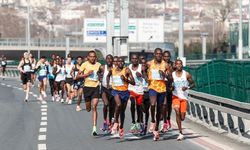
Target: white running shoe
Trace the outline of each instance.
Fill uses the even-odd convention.
[[[56,101],[55,100],[55,98],[56,97],[52,96],[52,102]]]
[[[71,105],[72,104],[72,100],[69,100],[68,103],[68,105]]]
[[[45,91],[41,91],[42,94],[45,99],[47,96]]]
[[[177,136],[177,141],[180,141],[184,139],[184,135],[180,133],[179,134],[178,138]]]
[[[38,100],[43,101],[43,99],[41,95],[38,97]]]
[[[63,103],[64,103],[64,99],[62,98],[60,102]]]
[[[77,112],[82,111],[82,108],[79,106],[77,106],[76,109]]]
[[[59,102],[60,100],[60,99],[59,95],[56,95],[56,102]]]
[[[159,131],[163,131],[163,127],[164,123],[165,122],[161,121],[160,120],[159,124],[158,128],[159,126]]]

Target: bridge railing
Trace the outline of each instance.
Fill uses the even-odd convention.
[[[224,134],[234,139],[250,144],[250,104],[246,103],[239,102],[229,99],[200,92],[190,91],[189,94],[189,98],[188,102],[189,104],[187,116],[191,120],[207,127],[222,134]]]

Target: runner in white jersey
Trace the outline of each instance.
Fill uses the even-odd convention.
[[[107,55],[106,58],[106,65],[101,66],[102,78],[102,84],[101,88],[102,98],[104,104],[103,109],[103,120],[104,118],[103,127],[100,129],[105,132],[109,132],[112,127],[112,120],[114,117],[114,111],[115,105],[114,98],[111,93],[112,90],[107,88],[107,76],[112,69],[113,67],[113,56],[111,55]],[[112,80],[110,80],[110,85],[112,84]],[[108,113],[109,115],[109,119],[107,119],[108,117]]]
[[[63,63],[63,60],[61,59],[56,59],[56,64],[57,64],[55,68],[54,66],[54,71],[56,78],[55,76],[56,90],[57,93],[56,98],[57,96],[56,101],[59,101],[61,98],[61,103],[64,103],[64,98],[63,100],[65,89],[64,84],[65,86],[65,69],[62,63]]]
[[[42,56],[38,62],[35,68],[35,72],[39,73],[38,74],[39,86],[39,92],[40,96],[39,96],[38,100],[41,100],[42,102],[43,98],[45,98],[47,97],[46,93],[47,81],[48,67],[47,69],[48,65],[47,67],[48,64],[46,64],[46,57],[44,56]]]
[[[74,74],[73,76],[74,63],[73,65],[71,56],[68,56],[66,62],[65,66],[66,80],[65,78],[66,84],[66,88],[67,94],[66,103],[70,104],[68,105],[72,104],[72,100],[74,96],[73,90],[73,86],[74,82],[73,78]]]
[[[130,91],[130,95],[131,107],[130,106],[132,120],[132,124],[130,130],[130,132],[135,134],[142,133],[144,128],[143,123],[143,110],[142,112],[143,96],[144,92],[143,87],[143,81],[142,70],[142,66],[143,65],[139,64],[139,59],[137,55],[133,54],[131,57],[131,63],[133,63],[129,65],[129,68],[132,73],[133,77],[135,80],[135,85],[133,85],[129,84],[128,89]],[[137,111],[137,121],[135,121],[135,107]]]
[[[186,113],[187,107],[188,94],[188,90],[194,88],[195,86],[194,82],[191,76],[188,72],[184,71],[183,68],[182,61],[180,60],[176,60],[175,63],[176,69],[177,70],[172,73],[173,81],[173,89],[174,87],[173,94],[173,107],[176,113],[176,120],[178,127],[179,131],[179,135],[177,139],[178,140],[182,140],[184,137],[182,131],[182,126],[181,122],[184,121]]]

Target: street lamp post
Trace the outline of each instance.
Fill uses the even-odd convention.
[[[238,59],[240,59],[241,60],[243,56],[242,52],[243,54],[243,47],[242,32],[242,0],[239,0],[239,3],[240,15],[239,30],[239,41],[238,45],[239,43],[238,48]]]
[[[185,57],[184,56],[184,45],[183,36],[184,36],[183,34],[184,30],[183,21],[184,17],[183,19],[183,0],[179,0],[179,47],[178,52],[179,58]]]
[[[27,21],[27,30],[26,35],[27,33],[26,37],[27,43],[28,48],[27,49],[30,54],[30,0],[27,0],[27,8],[28,12]]]

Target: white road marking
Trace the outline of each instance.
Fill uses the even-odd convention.
[[[39,135],[38,138],[39,141],[43,141],[46,140],[46,135]]]
[[[33,95],[34,97],[38,97],[38,95],[34,94]]]
[[[46,116],[47,114],[47,112],[42,112],[41,114],[42,116]]]
[[[18,88],[18,90],[24,90],[22,88]]]
[[[40,102],[43,104],[47,104],[47,102],[45,101]]]
[[[11,85],[6,85],[7,87],[11,87]]]
[[[41,111],[43,112],[47,112],[47,108],[42,108]]]
[[[41,117],[42,122],[43,121],[47,121],[47,117]]]
[[[29,92],[29,94],[33,94],[33,92]]]
[[[47,108],[49,106],[45,105],[41,105],[41,108]]]
[[[47,126],[47,121],[43,121],[45,122],[41,122],[40,125],[41,126]]]
[[[46,150],[46,144],[38,144],[38,150]]]
[[[47,132],[47,128],[41,128],[40,127],[39,132],[43,133],[41,132]]]
[[[5,83],[1,83],[1,85],[7,85]]]

